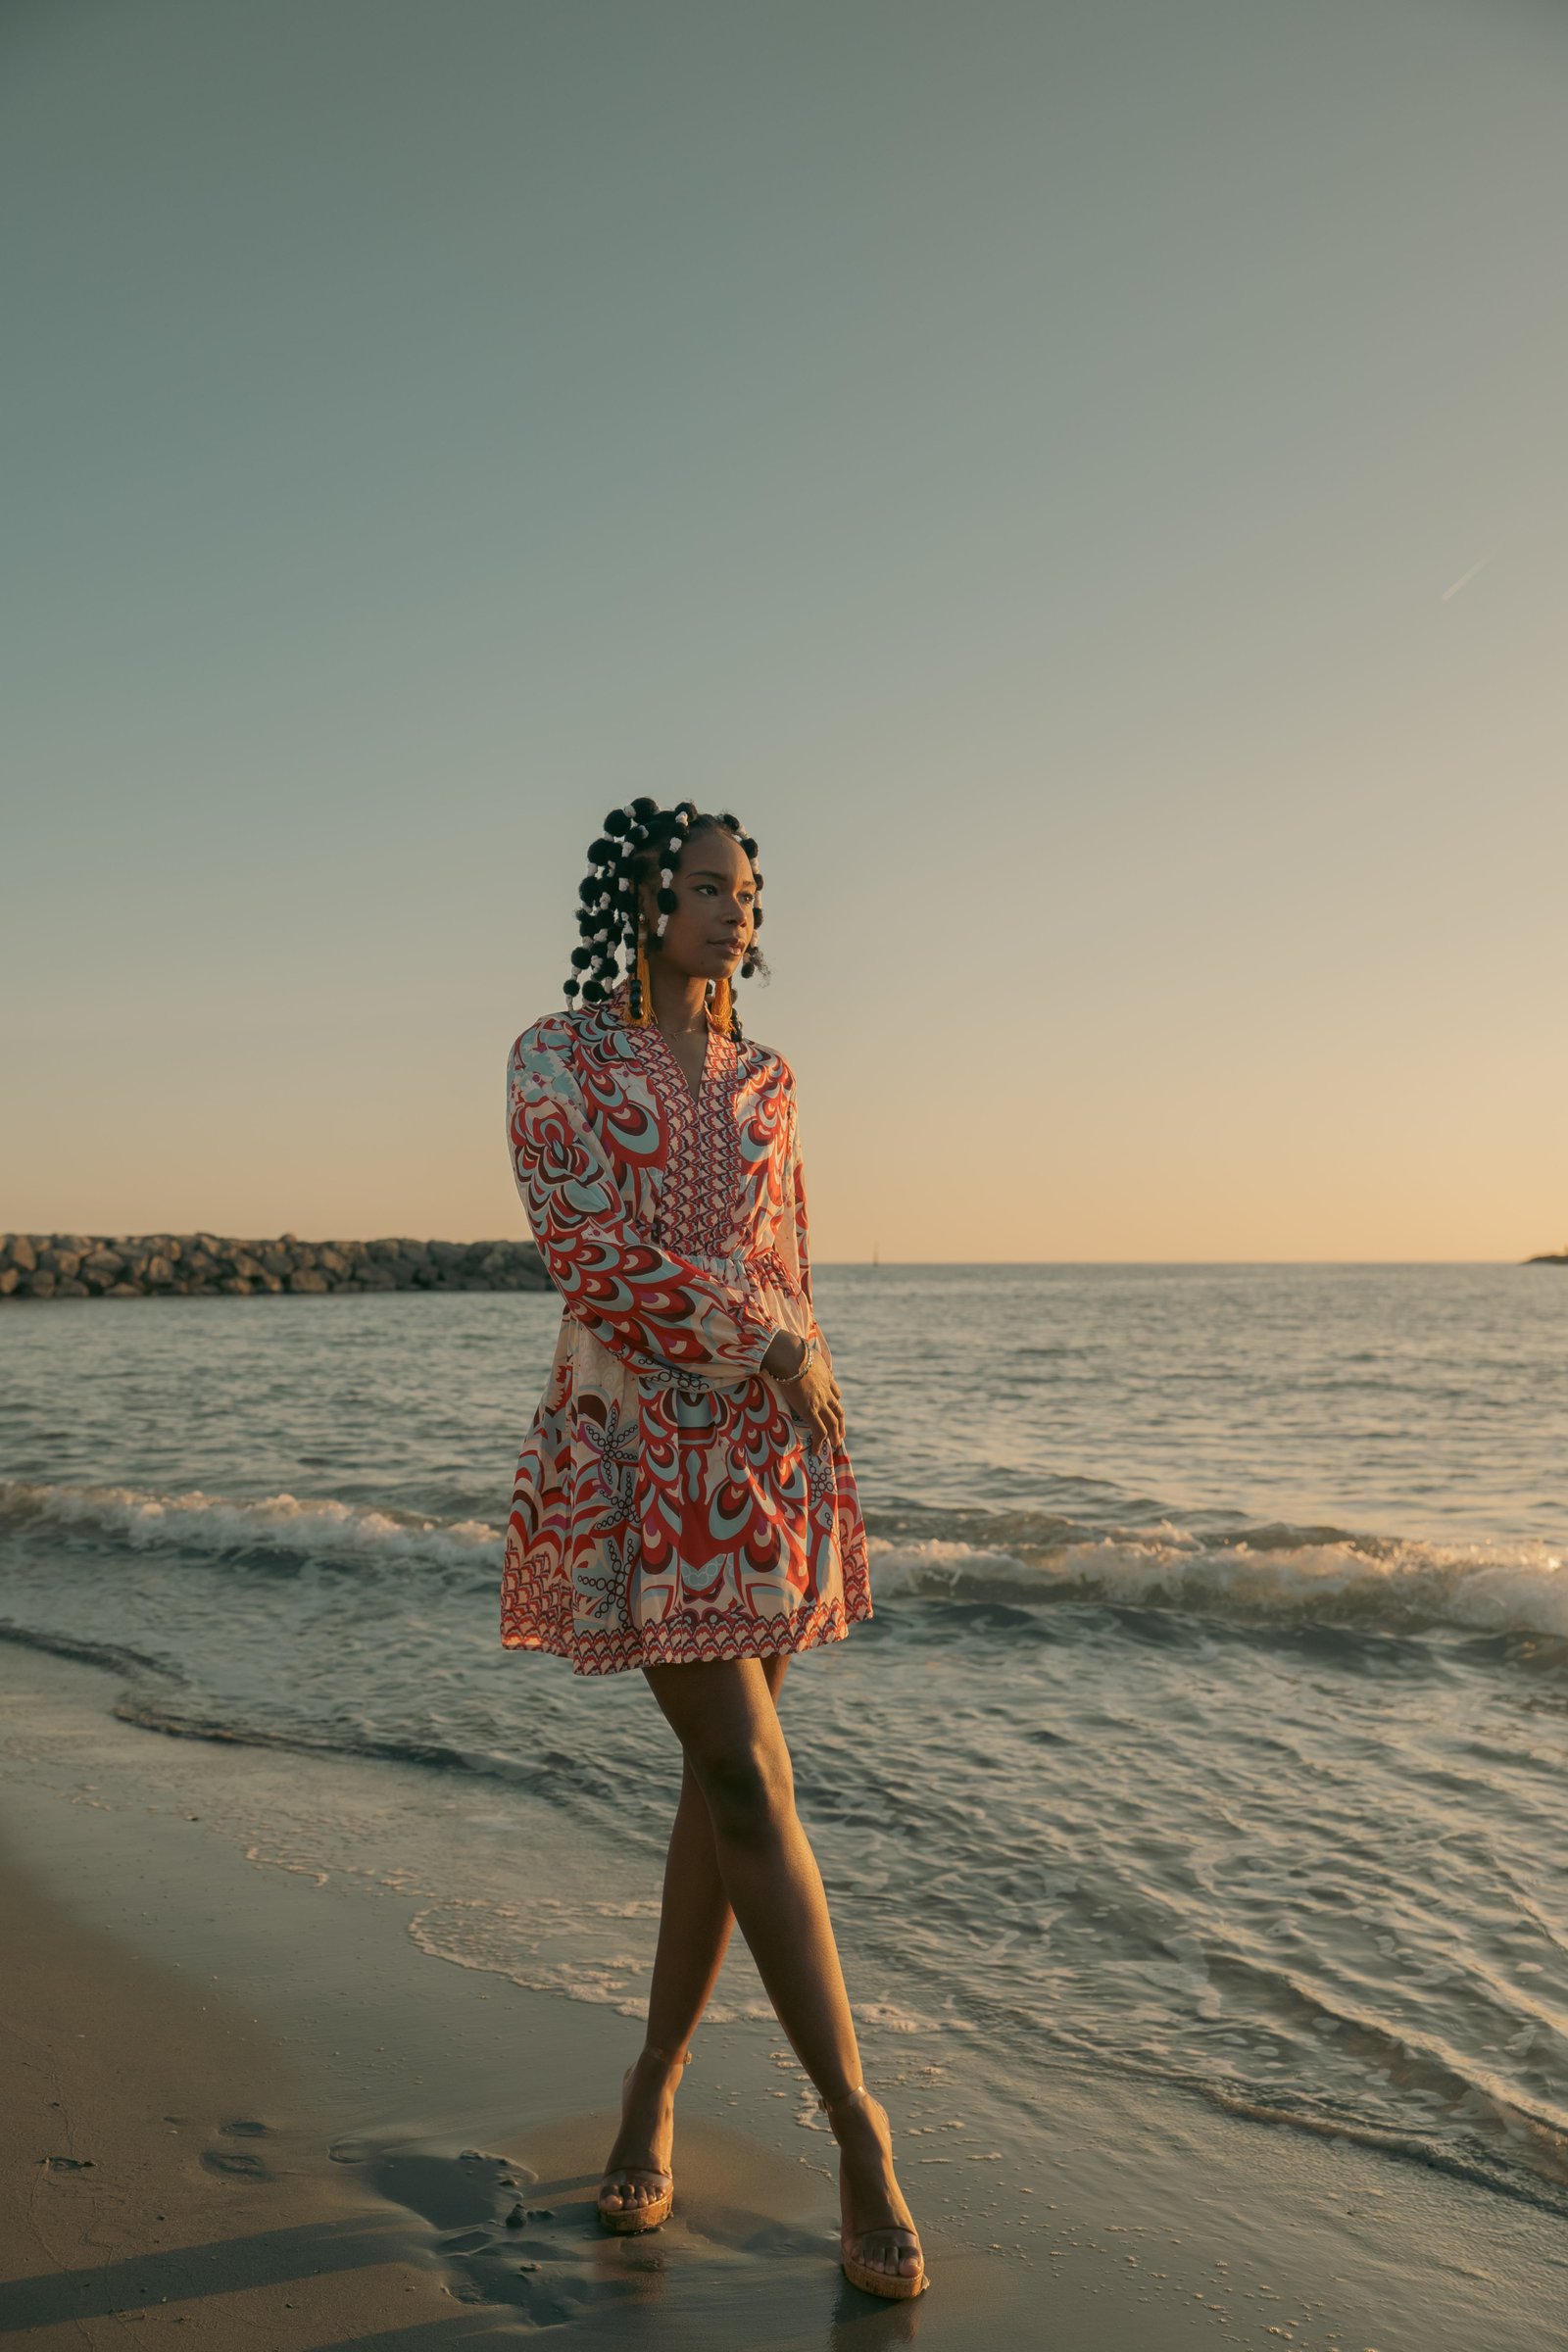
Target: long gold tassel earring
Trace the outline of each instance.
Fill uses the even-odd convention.
[[[648,1025],[651,1019],[651,980],[647,955],[645,926],[640,916],[638,920],[635,971],[635,987],[632,993],[631,1014],[636,1025]]]
[[[730,985],[727,977],[720,977],[713,985],[709,1004],[709,1016],[710,1024],[722,1035],[729,1033],[732,1005]]]

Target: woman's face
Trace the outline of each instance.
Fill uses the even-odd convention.
[[[710,979],[732,978],[754,937],[757,888],[751,862],[737,840],[723,829],[713,827],[689,838],[671,882],[677,901],[676,909],[669,914],[662,940],[653,936],[659,918],[657,875],[643,895],[651,954],[662,954],[668,967],[686,976]]]

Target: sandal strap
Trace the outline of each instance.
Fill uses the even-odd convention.
[[[916,2259],[916,2268],[914,2272],[892,2271],[888,2275],[907,2279],[922,2275],[925,2269],[924,2252],[916,2230],[900,2226],[891,2226],[841,2235],[841,2256],[869,2270],[881,2267],[868,2261],[875,2239],[907,2241],[889,2244],[887,2249],[897,2259],[912,2252]]]

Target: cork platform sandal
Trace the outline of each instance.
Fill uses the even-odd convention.
[[[669,2218],[673,2200],[673,2173],[636,2164],[608,2165],[599,2186],[597,2201],[598,2220],[607,2230],[618,2234],[640,2234],[660,2227]],[[636,2188],[644,2182],[661,2185],[627,2205],[608,2206],[604,2200],[611,2184],[621,2180]],[[633,2069],[629,2066],[622,2079],[622,2109]],[[691,2062],[691,2050],[684,2052],[683,2065]]]
[[[890,2300],[912,2299],[927,2289],[930,2283],[917,2231],[912,2225],[883,2225],[853,2232],[841,2225],[841,2264],[848,2281],[861,2291]],[[890,2243],[895,2259],[910,2251],[918,2257],[918,2267],[908,2274],[871,2266],[863,2257],[874,2239]],[[837,2102],[818,2101],[831,2122],[835,2112],[854,2100],[872,2098],[862,2082]],[[841,2217],[844,2200],[841,2173]]]

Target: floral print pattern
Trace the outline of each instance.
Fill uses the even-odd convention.
[[[779,1328],[815,1333],[793,1071],[775,1052],[711,1030],[696,1096],[662,1030],[629,1022],[623,989],[606,1004],[549,1015],[521,1034],[509,1056],[508,1147],[530,1225],[564,1309],[551,1375],[520,1450],[505,1545],[501,1606],[502,1644],[564,1655],[580,1675],[609,1673],[646,1664],[779,1654],[838,1639],[871,1612],[864,1531],[852,1469],[843,1447],[817,1446],[791,1417],[760,1362]]]

